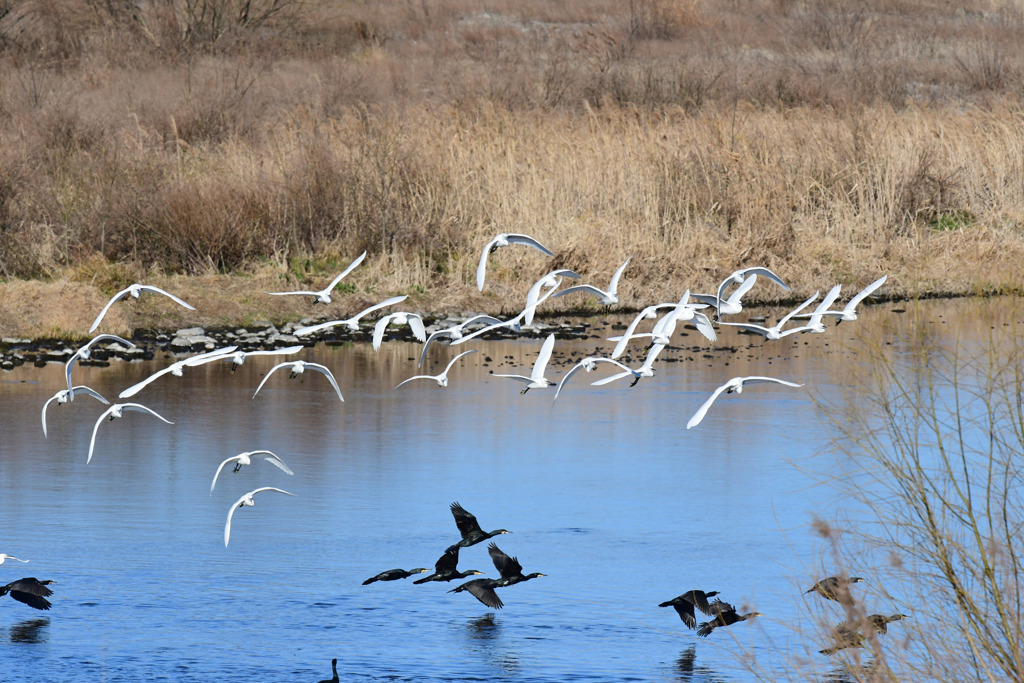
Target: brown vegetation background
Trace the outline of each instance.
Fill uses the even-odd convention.
[[[308,301],[260,294],[302,285],[319,289],[364,249],[370,257],[347,281],[352,296],[338,297],[328,314],[341,314],[395,293],[409,293],[414,310],[513,310],[532,281],[554,267],[570,267],[600,286],[627,256],[634,255],[619,289],[625,307],[677,299],[685,287],[709,292],[736,267],[765,264],[792,284],[797,299],[841,281],[853,289],[889,272],[888,296],[1021,292],[1024,257],[1024,9],[1018,2],[859,0],[583,0],[312,2],[289,0],[0,0],[0,335],[78,335],[112,293],[137,280],[170,288],[197,306],[197,314],[142,302],[112,315],[115,329],[183,323],[240,324],[255,318],[294,319],[310,313]],[[518,247],[493,254],[484,295],[473,282],[480,249],[497,232],[530,233],[556,251],[552,260]],[[592,305],[576,296],[551,301],[552,307]],[[767,286],[754,293],[767,301],[785,293]]]

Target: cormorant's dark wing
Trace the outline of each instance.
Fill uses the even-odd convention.
[[[724,602],[719,598],[708,604],[708,610],[704,612],[710,616],[719,616],[727,612],[735,612],[736,608],[732,604]]]
[[[0,596],[4,595],[9,593],[13,599],[40,610],[47,610],[51,609],[51,603],[44,598],[52,596],[52,590],[34,578],[24,578],[0,588]]]
[[[503,604],[494,589],[494,581],[487,579],[480,579],[467,582],[464,586],[466,590],[476,597],[479,601],[489,607],[496,609],[502,608]]]
[[[697,636],[704,638],[708,637],[711,634],[715,627],[715,622],[703,622],[697,630],[696,632]]]
[[[439,558],[435,564],[435,573],[440,574],[446,574],[455,572],[457,568],[459,553],[459,548],[457,545],[452,548],[450,548]]]
[[[694,605],[685,599],[673,603],[672,605],[679,615],[684,624],[689,628],[692,629],[696,628],[696,620],[694,610]]]
[[[701,590],[691,590],[687,596],[693,604],[702,612],[712,617],[715,614],[711,609],[706,593]]]
[[[475,516],[467,511],[458,502],[453,502],[450,506],[456,524],[463,538],[467,538],[473,534],[478,533],[482,534],[483,532]]]
[[[515,557],[510,557],[498,548],[495,542],[491,542],[488,547],[488,551],[496,568],[503,579],[508,579],[522,575],[522,566]]]
[[[51,607],[51,603],[43,597],[30,593],[18,590],[11,590],[10,594],[12,598],[32,607],[41,610],[49,610]]]

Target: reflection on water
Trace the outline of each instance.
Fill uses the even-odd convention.
[[[845,473],[819,455],[831,438],[808,394],[860,383],[858,359],[843,348],[845,341],[864,333],[895,354],[908,352],[908,319],[880,306],[822,336],[771,342],[729,332],[713,347],[691,330],[659,359],[655,375],[635,385],[589,386],[604,370],[577,374],[554,406],[552,390],[530,390],[491,375],[534,365],[541,339],[486,343],[452,368],[446,390],[427,382],[391,390],[413,374],[438,372],[457,350],[434,343],[422,370],[416,370],[419,345],[389,341],[375,354],[367,343],[304,349],[301,358],[329,366],[346,397],[342,404],[322,377],[274,378],[254,400],[251,395],[276,359],[252,357],[232,375],[226,363],[187,368],[182,377],[163,376],[134,398],[176,423],[170,426],[135,413],[102,430],[92,463],[84,462],[100,403],[79,399],[48,413],[49,439],[42,436],[39,408],[63,385],[63,366],[18,368],[0,382],[0,499],[9,518],[33,519],[32,525],[6,525],[1,550],[31,561],[36,576],[57,579],[49,621],[33,629],[10,624],[27,615],[25,606],[11,601],[0,612],[11,634],[47,643],[43,648],[6,648],[3,674],[10,680],[53,680],[72,665],[94,680],[143,680],[172,672],[176,681],[321,679],[323,663],[335,656],[349,680],[479,681],[752,680],[727,643],[739,640],[762,661],[769,661],[806,613],[801,587],[826,564],[820,540],[810,529],[813,518],[852,514],[821,481]],[[511,528],[500,548],[548,577],[514,589],[499,614],[440,585],[399,582],[370,591],[359,584],[385,567],[430,566],[459,535],[447,505],[458,499],[489,528]],[[701,642],[658,602],[699,585],[773,616]],[[76,380],[111,398],[173,360],[159,353],[154,361],[76,368]],[[732,376],[762,374],[805,382],[807,390],[764,390],[726,397],[691,431],[684,423],[714,389]],[[270,449],[291,466],[293,477],[263,462],[224,474],[211,495],[210,480],[224,458],[255,449]],[[602,338],[556,342],[549,375],[554,377],[584,355],[608,351]],[[241,493],[271,485],[296,494],[263,498],[233,520],[230,548],[222,544],[226,514]],[[459,566],[495,574],[484,543],[462,550]],[[589,328],[599,338],[613,333],[603,316]]]
[[[501,623],[494,613],[489,612],[483,616],[469,620],[466,625],[466,632],[474,645],[474,650],[483,656],[484,661],[491,666],[505,674],[512,674],[519,670],[519,660],[503,637]]]
[[[725,680],[713,672],[713,670],[704,665],[697,665],[697,652],[696,645],[691,645],[682,651],[676,663],[676,668],[678,675],[677,680],[681,682],[718,683]]]
[[[10,641],[13,643],[39,643],[46,642],[47,638],[47,633],[46,628],[50,622],[49,618],[38,618],[24,621],[10,627]]]
[[[491,612],[482,617],[471,619],[467,625],[467,630],[471,638],[475,640],[494,640],[499,634],[498,629],[498,625],[495,621],[495,615]]]

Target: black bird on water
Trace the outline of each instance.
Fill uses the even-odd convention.
[[[57,582],[52,580],[41,581],[32,577],[19,579],[0,588],[0,597],[9,594],[14,599],[38,610],[47,610],[51,609],[51,603],[46,598],[52,595],[52,591],[48,586]]]
[[[509,586],[547,575],[539,572],[532,573],[528,575],[523,575],[521,566],[516,557],[511,557],[501,551],[495,543],[491,542],[488,547],[488,551],[496,568],[502,578],[498,580],[501,587]]]
[[[455,579],[459,579],[474,575],[481,575],[485,573],[477,570],[458,571],[457,567],[459,552],[459,546],[448,549],[435,563],[435,572],[429,576],[415,580],[413,584],[421,584],[433,581],[443,581],[447,582]]]
[[[719,594],[718,591],[707,592],[700,590],[690,590],[668,601],[660,603],[658,607],[674,607],[684,624],[691,629],[696,629],[695,607],[708,616],[716,616],[717,612],[710,607],[708,599]]]
[[[427,568],[418,568],[407,570],[397,568],[382,572],[362,582],[362,585],[367,585],[377,581],[393,581],[407,578],[412,575],[429,571]]]
[[[505,586],[502,580],[488,579],[475,579],[461,584],[455,588],[448,591],[450,593],[454,593],[466,591],[471,593],[475,597],[483,604],[494,609],[499,609],[503,607],[503,603],[496,593],[495,588]]]
[[[466,582],[449,591],[450,593],[468,591],[489,608],[499,609],[503,607],[503,603],[496,593],[496,588],[510,586],[547,575],[539,572],[523,575],[521,565],[515,557],[510,557],[498,548],[492,541],[487,550],[502,578],[496,579],[477,579]]]
[[[469,547],[497,535],[511,533],[504,529],[499,529],[489,532],[484,532],[480,526],[475,516],[467,511],[457,502],[452,502],[450,508],[462,537],[459,542],[451,546],[446,550],[451,550],[458,547]]]
[[[319,683],[339,683],[340,679],[336,669],[337,660],[336,658],[332,660],[332,668],[333,674],[332,678],[319,681]]]
[[[735,607],[730,604],[717,600],[708,605],[715,613],[715,617],[711,621],[703,622],[697,630],[698,637],[708,637],[715,628],[731,625],[738,622],[746,620],[763,615],[758,612],[752,612],[744,614],[738,614]]]
[[[831,576],[817,582],[809,589],[805,593],[816,592],[827,599],[839,602],[844,605],[852,605],[854,602],[849,589],[850,585],[865,581],[865,579],[858,577],[841,577]]]

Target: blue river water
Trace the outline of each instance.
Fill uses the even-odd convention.
[[[829,449],[831,435],[815,399],[856,388],[865,372],[855,342],[867,336],[899,353],[906,318],[897,304],[882,304],[827,333],[771,342],[725,330],[713,346],[689,327],[657,364],[655,377],[592,388],[588,383],[611,372],[578,373],[553,405],[553,389],[529,390],[490,373],[530,371],[543,337],[432,348],[428,364],[437,373],[458,349],[481,349],[452,368],[448,389],[425,381],[391,389],[417,372],[418,345],[389,340],[376,354],[368,345],[316,346],[297,356],[332,368],[346,400],[340,402],[323,377],[309,372],[292,381],[279,371],[254,399],[256,385],[279,358],[251,358],[233,374],[221,363],[186,369],[183,377],[164,376],[133,398],[175,422],[172,426],[138,412],[99,426],[93,462],[85,464],[91,432],[104,406],[86,396],[48,411],[49,438],[43,438],[39,408],[63,383],[64,366],[24,367],[0,375],[0,504],[3,510],[0,552],[31,561],[0,564],[0,585],[24,576],[55,579],[52,611],[43,612],[0,598],[0,679],[7,681],[317,681],[330,677],[333,657],[343,681],[755,681],[754,670],[784,677],[801,658],[818,658],[813,628],[794,628],[807,614],[808,586],[835,571],[828,543],[815,532],[815,520],[860,514],[856,504],[828,483],[851,465]],[[483,528],[512,530],[494,539],[505,552],[547,576],[499,591],[506,607],[492,611],[467,593],[448,594],[460,582],[413,585],[412,579],[363,585],[362,580],[389,568],[430,567],[459,536],[449,509],[454,500],[476,515]],[[691,588],[719,591],[719,598],[764,615],[697,638],[663,602]],[[109,398],[174,360],[160,353],[154,361],[75,369],[75,378]],[[765,384],[719,398],[701,425],[687,431],[689,416],[720,383],[739,375],[767,375],[806,384],[800,389]],[[548,377],[561,375],[574,357],[610,349],[608,317],[593,320],[592,339],[557,341]],[[236,473],[225,467],[211,496],[209,484],[220,461],[256,448],[274,451],[294,470],[294,477],[260,460]],[[222,541],[227,510],[242,494],[264,485],[288,490],[293,497],[266,491],[234,515],[230,546]],[[497,575],[483,543],[462,550],[459,567]],[[955,303],[934,303],[935,319],[957,315]]]

